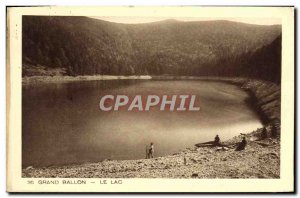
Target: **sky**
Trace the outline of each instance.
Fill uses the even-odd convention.
[[[201,21],[222,20],[226,20],[251,24],[264,25],[270,25],[281,24],[281,20],[278,18],[210,18],[190,17],[180,17],[182,18],[170,17],[130,17],[124,16],[126,17],[112,16],[102,16],[104,17],[95,16],[90,18],[94,18],[107,21],[119,23],[132,24],[147,23],[160,21],[170,19],[174,19],[180,21]]]

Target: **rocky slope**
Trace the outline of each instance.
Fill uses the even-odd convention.
[[[275,138],[271,138],[269,127],[275,125],[278,133],[280,134],[280,87],[273,83],[255,80],[250,80],[239,78],[232,79],[228,78],[208,78],[205,80],[219,80],[239,85],[250,92],[257,107],[264,119],[265,124],[268,130],[268,138],[261,140],[260,139],[262,129],[257,129],[251,132],[248,131],[223,143],[229,146],[228,148],[216,147],[188,148],[172,155],[151,159],[129,160],[107,160],[97,163],[90,163],[86,164],[57,167],[48,167],[40,168],[28,167],[22,170],[22,177],[44,177],[48,178],[55,177],[59,177],[66,178],[70,177],[85,178],[146,178],[280,178],[280,137],[279,135]],[[246,137],[248,143],[244,151],[235,151],[236,144],[241,141],[242,137]],[[186,77],[171,77],[181,79]],[[153,77],[157,79],[162,77]]]

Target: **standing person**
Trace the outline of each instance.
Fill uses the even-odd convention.
[[[149,158],[153,158],[154,150],[154,145],[151,141],[148,155]]]

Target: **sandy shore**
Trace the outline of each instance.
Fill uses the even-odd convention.
[[[266,126],[275,126],[279,135],[277,138],[268,138],[260,141],[256,141],[259,137],[262,129],[253,129],[253,131],[246,131],[241,135],[224,142],[231,145],[229,149],[224,149],[220,147],[212,147],[198,148],[191,145],[191,148],[186,149],[172,155],[150,159],[128,160],[106,160],[101,162],[57,167],[43,167],[41,168],[29,167],[22,169],[22,177],[59,177],[66,178],[70,177],[83,178],[90,178],[94,177],[99,178],[280,178],[280,172],[280,87],[274,83],[256,80],[251,80],[240,78],[185,77],[169,77],[153,76],[149,79],[165,79],[169,80],[174,79],[213,80],[217,80],[236,84],[249,92],[254,102],[264,121]],[[235,151],[235,144],[241,141],[242,136],[246,136],[248,143],[245,150],[241,151]]]

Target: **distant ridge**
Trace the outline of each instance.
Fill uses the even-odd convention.
[[[281,37],[281,25],[262,26],[224,20],[210,21],[190,21],[186,22],[170,19],[156,22],[139,24],[127,24],[115,23],[87,17],[60,17],[38,16],[23,16],[23,63],[30,67],[41,66],[48,68],[65,68],[68,75],[92,75],[96,74],[121,75],[190,75],[203,76],[207,75],[224,76],[246,76],[280,82],[280,79],[276,73],[276,79],[272,78],[270,72],[278,72],[280,68],[281,53],[275,53],[275,49],[281,49],[281,42],[273,42]],[[23,69],[23,76],[31,74]],[[255,57],[259,57],[256,63]]]

